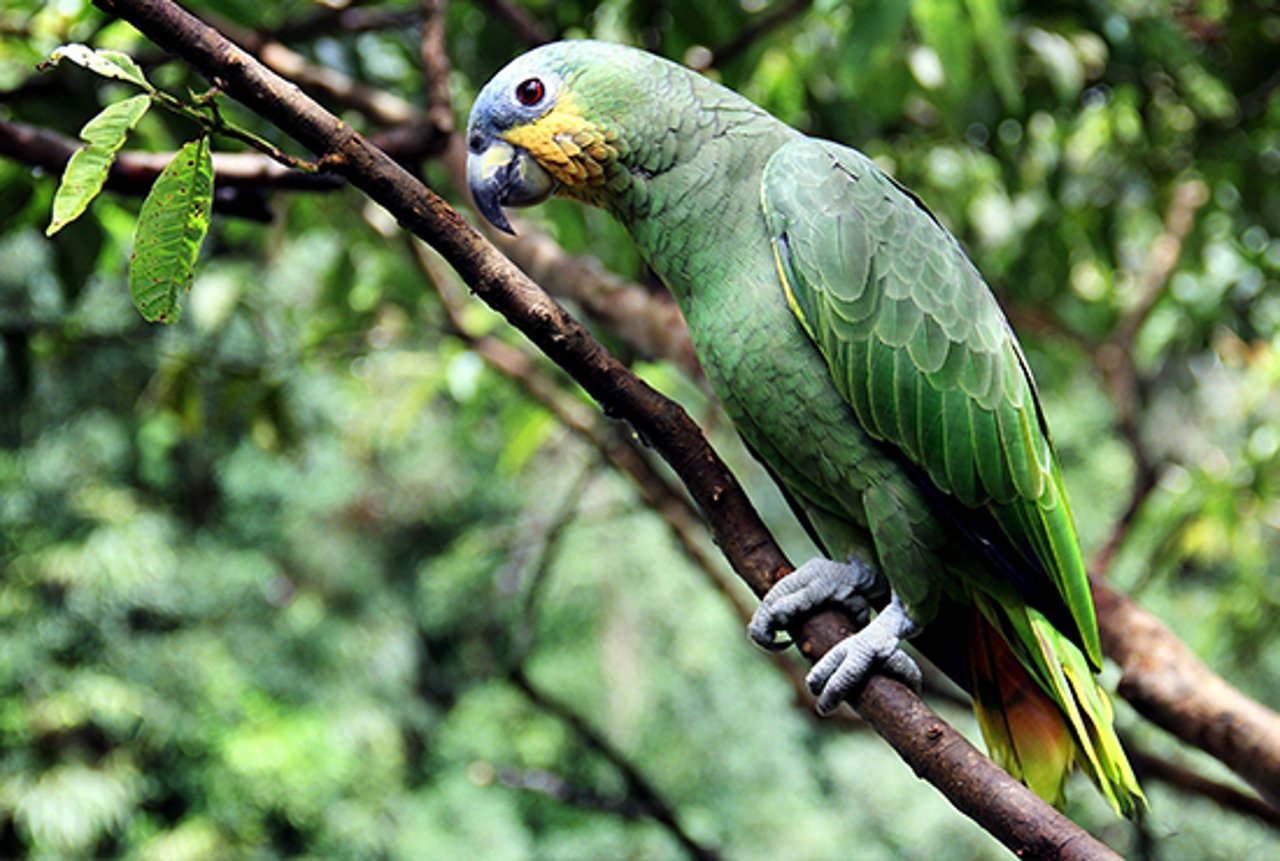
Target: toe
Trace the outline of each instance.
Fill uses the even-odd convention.
[[[919,693],[922,683],[922,673],[916,662],[902,649],[897,649],[885,659],[882,668],[883,672],[897,679]]]

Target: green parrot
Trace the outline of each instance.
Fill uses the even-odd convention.
[[[839,602],[865,625],[815,664],[808,679],[822,713],[830,712],[872,672],[884,671],[918,685],[919,669],[899,646],[905,637],[971,694],[988,749],[1001,765],[1050,802],[1061,803],[1066,776],[1077,763],[1119,813],[1134,816],[1146,801],[1114,730],[1110,701],[1094,679],[1102,661],[1096,620],[1063,479],[1026,359],[992,294],[957,241],[917,198],[855,149],[804,135],[737,94],[682,66],[636,49],[591,40],[546,44],[510,62],[478,94],[468,124],[468,182],[478,211],[497,228],[512,231],[502,207],[534,205],[554,193],[602,207],[619,219],[679,303],[707,378],[751,451],[766,465],[827,558],[813,559],[786,577],[764,598],[748,630],[755,642],[775,648],[775,634],[823,602]]]

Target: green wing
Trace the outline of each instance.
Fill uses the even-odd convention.
[[[918,200],[854,149],[803,137],[784,145],[770,160],[763,176],[762,205],[790,306],[827,360],[836,384],[869,434],[898,448],[936,488],[960,503],[961,520],[986,518],[1003,537],[1013,566],[1004,572],[1027,592],[1048,594],[1062,601],[1090,662],[1100,667],[1101,654],[1092,602],[1059,466],[1023,355],[994,297],[959,245]]]

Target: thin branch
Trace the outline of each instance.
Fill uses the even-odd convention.
[[[395,126],[412,122],[418,115],[417,110],[408,102],[396,95],[361,83],[334,69],[317,65],[282,43],[210,15],[210,24],[241,45],[268,67],[315,96],[354,109],[379,126]]]
[[[511,674],[511,681],[528,699],[542,710],[554,716],[569,727],[578,739],[613,766],[623,778],[629,795],[649,810],[649,817],[664,827],[686,850],[692,857],[701,861],[718,861],[721,857],[717,851],[701,844],[689,835],[680,824],[673,811],[658,791],[628,758],[572,708],[536,687],[520,667]]]
[[[1195,223],[1196,214],[1210,199],[1209,190],[1205,182],[1197,177],[1180,182],[1173,190],[1160,235],[1155,240],[1136,279],[1137,299],[1118,324],[1112,340],[1121,351],[1130,352],[1138,332],[1161,297],[1181,256],[1184,243]]]
[[[258,153],[215,153],[213,157],[215,175],[214,210],[220,214],[260,222],[271,222],[272,215],[263,193],[273,189],[325,192],[345,187],[346,181],[336,176],[291,170]],[[72,154],[82,142],[50,130],[0,119],[0,155],[45,171],[54,176],[60,175]],[[108,174],[105,187],[115,193],[138,197],[145,196],[160,173],[172,158],[173,153],[150,153],[124,151],[119,153]]]
[[[615,815],[630,820],[653,818],[654,812],[652,805],[646,800],[623,796],[606,795],[571,783],[560,775],[541,769],[519,769],[501,766],[493,771],[494,779],[502,786],[545,795],[563,804],[591,811]]]
[[[613,415],[626,419],[668,460],[698,502],[736,572],[760,595],[792,569],[736,481],[684,410],[641,381],[444,202],[383,153],[372,148],[358,133],[199,20],[167,0],[94,0],[101,7],[126,19],[152,40],[196,67],[212,82],[318,154],[417,235],[429,241],[462,276],[476,295],[499,311],[575,379]],[[949,800],[1021,856],[1059,859],[1118,858],[1114,853],[992,763],[933,712],[910,689],[887,677],[875,675],[853,699],[855,707],[919,774],[939,788]],[[791,634],[810,660],[827,651],[854,630],[851,620],[832,610],[811,618]]]
[[[1280,828],[1280,810],[1255,796],[1243,792],[1233,787],[1203,776],[1185,765],[1152,754],[1125,741],[1126,751],[1134,768],[1143,781],[1157,780],[1185,793],[1205,797],[1226,809],[1256,819],[1273,827]]]
[[[552,37],[546,28],[526,10],[509,0],[481,0],[498,17],[502,19],[521,41],[529,47],[534,47],[551,41]]]
[[[441,135],[452,134],[455,126],[449,87],[450,68],[445,31],[447,0],[421,0],[422,20],[419,42],[419,52],[422,63],[426,101],[426,115]]]
[[[326,191],[343,187],[347,184],[339,177],[289,169],[260,153],[213,153],[216,184],[221,187],[265,188]],[[42,128],[0,119],[0,154],[29,165],[42,168],[52,173],[60,173],[71,156],[83,143],[67,136]],[[108,187],[125,194],[145,193],[174,154],[124,151],[119,153],[108,177]]]
[[[455,126],[453,115],[447,104],[448,60],[443,65],[427,71],[437,73],[428,77],[427,86],[429,101],[428,109],[425,113],[406,100],[392,93],[366,85],[335,69],[317,65],[301,54],[270,37],[223,22],[219,19],[211,24],[250,51],[266,66],[317,97],[355,111],[381,129],[369,136],[374,143],[402,164],[410,164],[420,159],[438,155],[449,140]],[[424,20],[424,39],[428,38],[432,26],[429,13]],[[440,89],[445,95],[445,110],[438,110]]]
[[[793,0],[764,13],[741,30],[735,37],[701,57],[702,61],[693,66],[700,71],[705,71],[711,68],[720,67],[734,60],[762,38],[806,11],[812,4],[812,0]]]
[[[336,31],[353,34],[411,27],[419,20],[418,10],[377,8],[365,9],[354,3],[339,7],[323,7],[313,13],[281,24],[264,32],[266,37],[278,42],[298,42],[331,35]]]
[[[1131,277],[1136,285],[1136,300],[1120,320],[1107,341],[1091,351],[1091,357],[1107,388],[1116,409],[1117,428],[1131,450],[1135,472],[1130,498],[1102,552],[1104,561],[1108,560],[1121,543],[1137,512],[1158,481],[1158,468],[1149,452],[1138,421],[1147,400],[1146,385],[1133,360],[1134,345],[1139,331],[1159,301],[1181,256],[1184,243],[1194,225],[1197,212],[1209,199],[1208,187],[1202,180],[1196,178],[1184,181],[1174,188],[1165,217],[1163,230],[1153,243],[1140,271]]]

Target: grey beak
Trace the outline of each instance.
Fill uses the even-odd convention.
[[[495,227],[509,234],[515,235],[502,207],[509,206],[530,206],[545,200],[555,189],[556,183],[553,177],[539,165],[529,152],[500,139],[494,139],[472,133],[467,161],[468,184],[477,210]]]

